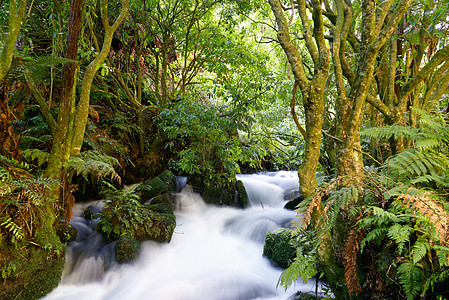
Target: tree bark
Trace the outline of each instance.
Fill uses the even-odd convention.
[[[8,72],[11,66],[13,53],[16,41],[20,31],[21,24],[25,14],[26,0],[10,0],[9,16],[8,33],[3,46],[2,50],[0,54],[0,82]]]
[[[87,121],[90,98],[90,91],[93,79],[98,69],[107,57],[110,50],[112,39],[114,33],[125,17],[128,11],[129,0],[121,0],[122,8],[120,14],[112,25],[110,25],[107,12],[108,4],[108,0],[102,0],[100,6],[101,16],[104,28],[105,28],[105,34],[102,49],[98,55],[87,67],[84,73],[80,95],[79,103],[75,115],[75,119],[71,149],[71,155],[73,156],[80,153],[83,142],[84,134]]]
[[[305,147],[304,156],[299,171],[300,191],[306,197],[313,195],[317,187],[316,170],[320,156],[321,132],[323,121],[325,83],[327,79],[329,70],[329,52],[324,37],[321,1],[316,0],[312,1],[313,11],[312,15],[313,25],[313,36],[310,28],[306,8],[306,2],[303,0],[298,0],[298,9],[304,29],[304,35],[307,48],[314,62],[315,70],[312,80],[308,79],[304,70],[301,56],[298,50],[293,43],[289,34],[288,23],[285,17],[281,4],[279,0],[270,0],[269,3],[274,14],[277,24],[279,41],[286,54],[295,79],[295,85],[299,86],[302,95],[305,115]]]

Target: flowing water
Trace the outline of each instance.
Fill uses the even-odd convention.
[[[119,264],[114,263],[114,244],[109,244],[99,234],[92,230],[95,221],[88,221],[79,216],[87,204],[83,206],[77,204],[74,210],[75,216],[70,223],[79,230],[77,240],[68,246],[64,272],[60,285],[44,299],[118,299],[185,300],[217,300],[288,299],[297,291],[313,293],[317,287],[313,279],[306,284],[300,280],[286,292],[282,287],[276,288],[277,282],[282,270],[273,266],[262,254],[265,234],[280,227],[288,227],[290,222],[295,216],[294,212],[283,209],[285,195],[292,195],[298,188],[298,178],[295,172],[279,172],[238,176],[244,183],[250,199],[251,206],[245,209],[207,205],[197,194],[192,193],[188,186],[179,195],[179,207],[176,212],[177,220],[177,227],[170,243],[143,242],[138,257],[133,263]],[[101,209],[101,202],[88,204]]]

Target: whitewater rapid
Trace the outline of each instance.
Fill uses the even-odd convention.
[[[187,186],[179,195],[179,208],[176,212],[177,226],[170,243],[143,242],[138,257],[133,263],[117,264],[113,262],[113,244],[100,245],[102,237],[97,233],[88,229],[91,224],[79,216],[83,208],[77,205],[73,223],[83,227],[84,241],[73,242],[68,247],[65,270],[60,285],[43,299],[49,300],[64,299],[82,300],[109,299],[193,300],[213,300],[288,299],[297,291],[313,293],[316,288],[315,280],[310,280],[306,285],[301,279],[286,291],[281,287],[277,288],[277,283],[282,270],[274,266],[263,255],[263,245],[265,234],[281,227],[288,227],[295,216],[295,212],[284,209],[284,195],[298,189],[298,180],[296,172],[280,172],[238,176],[244,183],[249,195],[251,206],[245,209],[207,205],[204,201]],[[111,266],[104,272],[105,265]]]

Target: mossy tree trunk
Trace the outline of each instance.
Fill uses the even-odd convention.
[[[90,90],[95,73],[106,58],[109,52],[113,35],[115,31],[126,15],[128,8],[128,0],[123,0],[121,13],[112,26],[109,24],[107,11],[108,1],[102,0],[100,8],[101,12],[101,16],[105,30],[105,35],[102,49],[96,58],[89,64],[84,73],[79,102],[77,107],[75,107],[76,97],[75,93],[76,81],[76,75],[78,66],[76,62],[70,62],[65,64],[63,68],[63,87],[60,106],[56,124],[56,128],[53,134],[53,143],[50,157],[47,168],[45,172],[46,176],[57,180],[61,180],[63,167],[70,157],[79,153],[82,145],[88,113],[90,96]],[[80,29],[81,11],[82,0],[72,0],[70,11],[69,28],[67,39],[66,59],[77,60],[78,43]]]
[[[329,65],[330,59],[324,36],[322,9],[321,11],[322,2],[318,0],[312,1],[313,10],[312,17],[314,27],[313,34],[309,24],[309,18],[306,9],[306,2],[302,0],[298,1],[298,10],[304,29],[304,37],[306,42],[306,46],[314,62],[314,71],[312,79],[308,79],[303,66],[303,61],[301,55],[291,39],[289,31],[289,24],[285,18],[283,9],[279,0],[270,0],[269,3],[276,19],[278,30],[278,39],[286,54],[294,75],[295,81],[299,87],[302,95],[305,115],[305,148],[304,157],[299,170],[300,191],[306,197],[313,195],[317,186],[316,171],[320,155],[321,136],[321,132],[323,120],[324,100],[324,90],[329,71]]]
[[[25,10],[27,1],[25,0],[10,0],[9,14],[8,33],[6,38],[2,46],[2,49],[0,55],[0,82],[8,72],[11,66],[13,53],[16,41],[20,31],[21,25],[23,19],[25,14]]]
[[[75,114],[75,119],[73,131],[73,136],[71,140],[71,155],[74,156],[80,152],[82,145],[89,111],[90,93],[92,83],[97,70],[107,57],[110,50],[114,33],[125,17],[128,11],[129,0],[121,0],[122,8],[120,14],[111,26],[108,19],[108,0],[102,0],[100,3],[100,7],[101,17],[105,33],[102,47],[100,52],[94,60],[89,64],[84,72],[79,102]]]
[[[343,0],[335,0],[333,7],[326,1],[315,0],[308,4],[301,0],[294,2],[292,7],[284,9],[279,0],[268,0],[275,17],[278,29],[278,39],[286,54],[303,97],[306,128],[305,154],[300,169],[300,191],[307,197],[314,193],[316,186],[316,169],[320,152],[324,91],[329,75],[329,51],[332,58],[332,65],[334,69],[334,83],[338,91],[335,97],[336,127],[334,139],[335,148],[335,175],[340,178],[340,187],[347,187],[358,183],[364,178],[364,167],[361,146],[360,132],[364,113],[365,101],[375,97],[370,95],[375,69],[375,63],[380,51],[397,27],[412,0],[401,0],[394,6],[392,0],[385,1],[378,3],[374,0],[363,0],[360,6],[360,14],[353,14],[352,4]],[[337,288],[342,282],[342,269],[340,263],[336,258],[336,253],[343,253],[350,224],[348,211],[351,204],[343,207],[334,227],[338,233],[327,232],[320,241],[319,254],[321,263],[326,266],[326,274],[331,285]],[[285,11],[292,11],[291,21],[296,9],[301,19],[303,40],[314,65],[308,76],[313,78],[308,80],[303,68],[304,62],[289,35],[289,24],[284,15]],[[333,25],[328,43],[324,41],[322,15],[325,15]],[[313,30],[310,28],[307,8],[312,12]],[[316,219],[325,212],[322,207],[317,207]],[[360,31],[356,32],[353,26],[354,22],[361,22]]]
[[[380,57],[382,62],[379,66],[375,76],[379,97],[368,95],[366,100],[382,114],[387,125],[408,125],[416,127],[418,123],[416,112],[410,111],[411,106],[429,111],[434,108],[432,100],[439,100],[442,94],[446,92],[449,79],[449,46],[447,45],[436,50],[433,45],[431,33],[428,29],[431,25],[431,12],[438,7],[436,3],[428,3],[423,8],[418,32],[414,33],[414,37],[418,42],[410,44],[405,33],[405,28],[410,25],[398,23],[392,34],[390,41],[383,46],[384,50]],[[411,141],[404,141],[403,137],[390,138],[390,147],[393,155],[411,146]]]

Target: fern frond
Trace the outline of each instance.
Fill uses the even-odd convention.
[[[413,245],[412,250],[412,259],[414,264],[418,263],[420,261],[424,258],[430,248],[428,241],[419,240]]]
[[[422,281],[424,277],[424,274],[422,269],[422,265],[413,263],[409,261],[401,264],[398,268],[397,272],[399,281],[406,292],[406,296],[408,300],[413,300],[422,288]]]
[[[380,243],[386,235],[388,231],[388,228],[386,227],[379,227],[371,230],[366,234],[365,238],[361,241],[360,248],[360,252],[363,252],[364,249],[366,244],[372,241],[376,241],[378,245]]]
[[[440,139],[439,139],[435,137],[429,137],[431,138],[427,138],[417,139],[415,143],[415,148],[419,149],[420,150],[426,150],[438,147],[440,143]]]
[[[431,153],[424,154],[416,149],[408,149],[396,155],[391,157],[387,160],[386,164],[383,168],[391,175],[401,180],[405,179],[409,179],[415,176],[421,176],[427,174],[434,174],[445,168],[444,167],[444,162],[441,156],[437,156]]]
[[[292,264],[286,269],[282,272],[280,277],[278,280],[277,286],[282,285],[287,291],[287,288],[297,281],[299,277],[307,283],[309,279],[310,279],[316,276],[318,272],[318,267],[316,257],[308,255],[303,255],[303,253],[298,253],[294,260]]]
[[[66,166],[68,172],[76,172],[77,175],[81,175],[87,180],[89,180],[89,176],[93,176],[97,181],[98,179],[110,176],[111,180],[116,180],[120,185],[121,181],[121,177],[115,172],[114,166],[118,166],[119,164],[118,160],[115,158],[101,153],[97,151],[87,151],[82,153],[72,158],[70,158]]]
[[[421,297],[424,297],[426,292],[430,287],[432,291],[434,289],[434,285],[437,283],[443,282],[449,278],[449,270],[447,269],[445,270],[440,271],[442,272],[433,272],[430,277],[426,280]]]
[[[409,242],[410,240],[410,236],[411,234],[414,230],[411,226],[407,225],[395,224],[389,228],[387,233],[388,237],[394,241],[397,245],[398,254],[402,254],[404,249],[405,244]]]
[[[449,188],[449,177],[448,175],[428,174],[426,175],[420,176],[411,180],[410,183],[414,185],[425,183],[425,184],[434,183],[435,183],[437,187],[442,188]]]
[[[413,138],[419,133],[418,129],[412,127],[395,125],[390,126],[374,127],[367,128],[360,132],[362,136],[366,136],[371,138],[382,139],[388,139],[392,137],[396,139],[400,137],[409,138]]]
[[[447,238],[449,235],[449,213],[445,210],[443,206],[430,197],[430,194],[426,192],[422,192],[421,195],[417,196],[408,194],[399,195],[397,199],[404,207],[413,209],[415,214],[426,217],[433,226],[436,233],[439,233],[439,240],[441,245],[448,246],[449,244]]]
[[[47,162],[50,156],[50,154],[41,150],[37,149],[25,149],[27,150],[23,150],[21,154],[22,154],[23,158],[30,162],[37,160],[37,164],[39,168],[40,167],[45,163]]]

